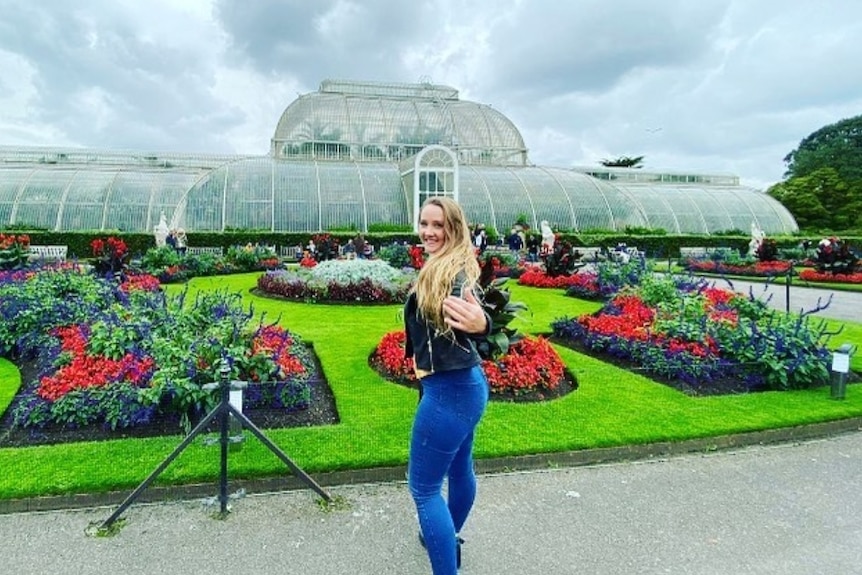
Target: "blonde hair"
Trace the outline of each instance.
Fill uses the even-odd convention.
[[[418,307],[421,315],[438,329],[445,333],[451,332],[451,328],[444,321],[442,305],[445,298],[451,294],[456,276],[463,272],[465,279],[461,286],[462,291],[466,286],[476,290],[480,271],[465,214],[459,204],[450,198],[443,196],[433,196],[424,202],[422,208],[429,205],[434,205],[440,208],[443,213],[445,240],[441,250],[428,259],[421,269],[413,289],[416,294]]]

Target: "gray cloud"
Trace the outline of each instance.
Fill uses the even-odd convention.
[[[0,0],[0,144],[73,144],[99,148],[264,153],[280,113],[299,93],[312,91],[326,78],[411,82],[426,78],[458,88],[463,98],[490,104],[512,119],[522,131],[534,162],[541,165],[595,164],[600,158],[645,154],[648,167],[738,173],[745,182],[765,186],[782,177],[782,158],[810,133],[827,124],[861,113],[862,99],[855,80],[862,75],[862,4],[845,0],[757,0],[610,0],[414,0],[183,0],[78,0]]]
[[[701,54],[709,50],[709,32],[722,14],[724,2],[692,2],[680,1],[646,2],[631,0],[612,2],[593,0],[586,2],[526,2],[519,4],[515,13],[495,28],[490,40],[494,57],[487,70],[488,89],[525,94],[529,97],[551,98],[571,92],[600,92],[606,90],[641,68],[675,68],[697,60]]]
[[[32,120],[52,124],[73,139],[83,143],[115,147],[148,146],[166,149],[180,149],[190,140],[205,144],[213,135],[215,121],[223,127],[242,122],[239,111],[220,109],[210,92],[215,61],[206,55],[207,47],[178,37],[174,42],[168,35],[171,30],[160,23],[158,10],[151,14],[149,22],[140,21],[141,11],[107,0],[103,2],[91,2],[85,10],[75,3],[55,2],[48,8],[37,3],[16,2],[13,10],[4,10],[0,47],[25,59],[36,72],[32,83],[39,93],[32,107]]]
[[[242,0],[217,0],[215,11],[219,21],[228,35],[235,57],[246,57],[255,69],[264,74],[286,74],[297,78],[303,85],[315,88],[322,79],[328,78],[394,81],[402,79],[405,70],[400,66],[399,53],[415,36],[421,36],[423,26],[430,11],[423,3],[397,0],[348,1],[344,0],[324,0],[312,2],[301,0],[284,1],[272,0],[249,2]]]

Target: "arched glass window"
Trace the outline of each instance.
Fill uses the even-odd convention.
[[[423,203],[428,197],[437,196],[447,196],[458,201],[458,164],[457,157],[452,150],[443,146],[433,145],[425,148],[416,155],[413,174],[413,214],[417,216]],[[418,224],[417,217],[410,218],[413,223],[414,231],[418,231]]]

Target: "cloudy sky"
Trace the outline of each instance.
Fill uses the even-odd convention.
[[[0,0],[0,145],[44,145],[165,152],[266,154],[280,113],[300,94],[316,91],[324,78],[412,83],[425,80],[458,88],[462,99],[489,104],[513,120],[524,136],[532,163],[549,166],[597,165],[601,159],[645,155],[645,168],[738,174],[744,184],[763,188],[783,178],[785,155],[814,130],[862,112],[862,3],[857,0],[85,0]]]

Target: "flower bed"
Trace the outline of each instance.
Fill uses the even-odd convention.
[[[398,270],[381,260],[356,260],[329,260],[321,262],[312,267],[295,270],[278,270],[265,273],[258,279],[258,290],[262,293],[310,303],[347,303],[386,304],[401,303],[405,300],[415,274]]]
[[[577,383],[567,371],[561,359],[547,339],[527,337],[510,346],[508,353],[497,359],[482,360],[482,367],[489,384],[492,400],[513,401],[531,401],[548,399],[564,395],[577,387]],[[386,333],[369,359],[369,365],[383,377],[400,384],[415,387],[419,385],[414,372],[412,358],[405,357],[405,332],[403,330]]]
[[[30,240],[29,236],[25,234],[23,235],[6,234],[0,233],[0,270],[7,270],[20,269],[26,266],[29,260]]]
[[[689,271],[697,273],[710,273],[728,275],[760,277],[770,277],[780,275],[785,275],[790,269],[792,263],[784,261],[761,261],[751,264],[733,264],[725,262],[708,260],[689,259],[685,261],[684,267]]]
[[[858,284],[862,284],[862,272],[846,273],[819,272],[813,269],[804,269],[799,272],[799,278],[805,281],[812,282],[847,283]]]
[[[241,295],[218,292],[198,295],[193,302],[186,302],[185,294],[167,298],[153,276],[127,276],[120,282],[83,273],[76,265],[0,276],[0,356],[36,366],[33,379],[24,382],[10,409],[14,425],[26,428],[74,429],[95,425],[113,429],[150,425],[155,419],[168,419],[185,426],[214,407],[217,399],[201,385],[219,380],[221,362],[228,361],[233,378],[251,382],[244,406],[291,410],[307,408],[310,396],[309,383],[318,371],[310,349],[297,337],[276,325],[252,325],[252,313],[241,308]]]
[[[524,271],[518,279],[518,284],[526,286],[544,288],[566,289],[574,285],[590,285],[595,284],[596,274],[585,272],[568,275],[548,276],[540,266],[531,266]]]
[[[687,283],[672,277],[660,278],[653,276],[645,279],[642,286],[624,289],[597,313],[573,319],[562,318],[552,323],[554,336],[590,351],[631,363],[646,372],[670,380],[677,380],[685,390],[693,394],[709,394],[738,391],[799,389],[829,383],[828,361],[830,354],[823,344],[824,326],[810,326],[807,317],[795,318],[769,311],[764,304],[731,291]]]
[[[282,263],[269,249],[259,246],[231,247],[225,256],[208,253],[198,253],[181,255],[173,248],[166,246],[148,250],[137,265],[136,271],[157,277],[161,283],[177,283],[186,281],[193,277],[198,277],[277,269]]]
[[[606,299],[619,291],[625,285],[638,285],[641,277],[646,271],[646,265],[640,258],[626,263],[611,261],[602,261],[588,265],[571,274],[550,276],[540,267],[531,267],[520,276],[519,284],[528,286],[546,288],[565,288],[568,296],[586,299]]]

